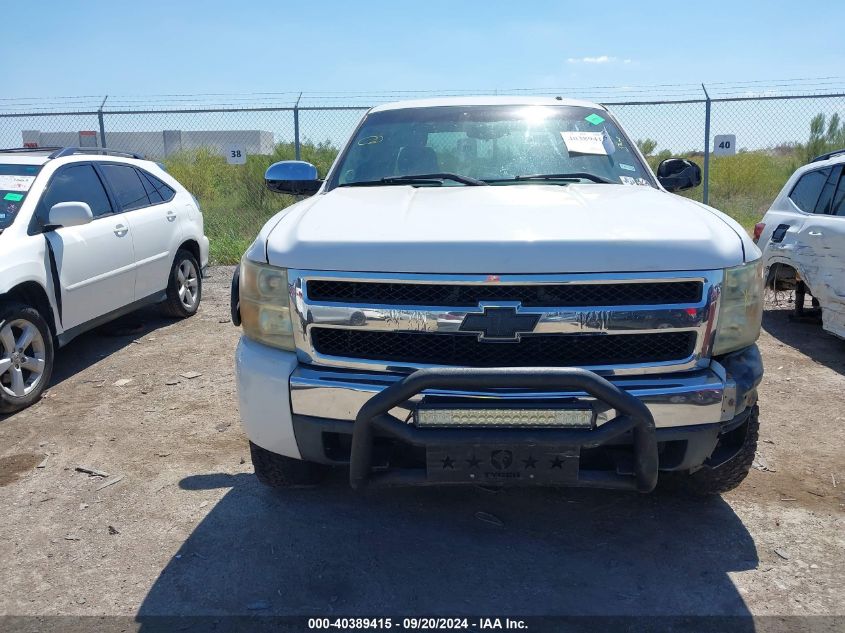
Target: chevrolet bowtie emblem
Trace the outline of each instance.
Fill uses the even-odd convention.
[[[539,314],[518,314],[516,307],[484,307],[482,313],[470,313],[466,314],[459,328],[460,331],[478,333],[478,341],[499,342],[516,342],[520,340],[520,334],[533,332],[540,318]]]

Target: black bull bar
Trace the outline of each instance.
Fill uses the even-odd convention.
[[[396,382],[368,400],[358,413],[354,424],[350,462],[350,483],[353,489],[364,489],[368,484],[389,485],[409,485],[429,483],[423,469],[401,469],[373,472],[372,459],[375,431],[411,445],[428,448],[483,445],[561,445],[583,448],[595,448],[628,431],[632,432],[633,456],[633,477],[611,471],[579,470],[577,480],[568,485],[585,487],[631,489],[648,493],[656,487],[658,473],[658,453],[654,421],[650,411],[641,401],[595,373],[577,368],[503,368],[483,369],[461,368],[434,368],[419,370]],[[462,390],[487,388],[554,390],[581,390],[616,410],[617,416],[594,429],[436,428],[421,428],[398,420],[388,412],[426,389]]]

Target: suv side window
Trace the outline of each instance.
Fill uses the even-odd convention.
[[[839,178],[839,183],[835,193],[830,211],[831,215],[845,216],[845,173]]]
[[[151,205],[151,203],[146,190],[135,168],[129,165],[101,164],[100,166],[113,192],[122,211],[127,211]]]
[[[141,169],[137,169],[145,186],[148,194],[153,204],[160,202],[169,202],[175,195],[175,190],[154,176]]]
[[[46,224],[49,211],[52,206],[61,202],[85,202],[90,206],[94,219],[113,212],[108,196],[98,175],[90,163],[83,164],[72,165],[62,169],[53,177],[39,204],[38,217],[42,224]]]
[[[805,213],[813,213],[815,209],[825,183],[830,176],[830,168],[825,169],[817,169],[813,171],[809,171],[801,177],[792,189],[789,197],[795,205]]]
[[[835,166],[830,170],[830,174],[825,183],[814,209],[814,214],[827,214],[829,211],[841,170],[840,166]]]
[[[831,168],[816,170],[805,173],[798,181],[788,196],[798,208],[807,213],[813,213],[819,200],[821,192],[831,173]]]

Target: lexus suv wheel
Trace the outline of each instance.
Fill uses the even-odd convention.
[[[49,327],[37,310],[19,303],[11,303],[0,307],[0,413],[10,413],[26,407],[38,400],[49,382],[53,365],[53,342]]]
[[[170,316],[181,318],[189,317],[196,313],[200,304],[202,292],[202,282],[199,265],[193,254],[186,250],[179,250],[174,261],[167,290],[167,297],[163,305],[164,312]]]

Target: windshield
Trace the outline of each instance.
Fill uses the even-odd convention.
[[[652,177],[631,148],[630,141],[604,110],[574,106],[447,106],[391,110],[369,114],[347,147],[329,184],[329,188],[360,183],[392,185],[409,184],[420,186],[463,186],[467,184],[453,178],[445,178],[439,181],[397,182],[396,177],[435,174],[452,174],[496,184],[514,184],[583,182],[654,186]]]
[[[0,231],[11,226],[36,176],[40,170],[40,166],[36,165],[8,164],[0,164]]]

